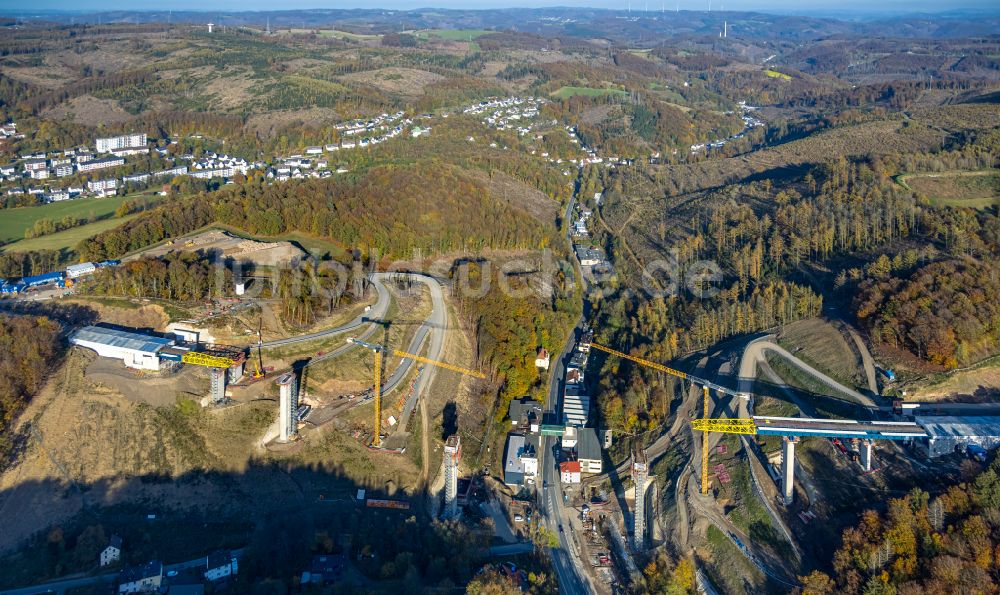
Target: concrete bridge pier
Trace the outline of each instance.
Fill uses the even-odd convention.
[[[873,441],[869,439],[861,440],[861,461],[866,472],[870,472],[872,469],[873,447]]]
[[[785,436],[783,439],[782,464],[782,490],[785,506],[789,505],[793,502],[794,488],[794,460],[795,446],[800,439],[796,436]]]

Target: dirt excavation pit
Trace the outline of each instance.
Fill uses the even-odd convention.
[[[211,230],[199,234],[155,247],[143,252],[135,256],[160,257],[170,253],[182,251],[203,253],[218,258],[231,259],[237,262],[250,263],[259,266],[271,266],[290,265],[306,255],[304,251],[287,241],[265,242],[237,237],[221,230]]]

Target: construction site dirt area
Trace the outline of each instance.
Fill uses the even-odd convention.
[[[995,365],[954,372],[938,382],[924,386],[918,386],[911,390],[908,399],[914,401],[929,401],[991,402],[1000,397],[1000,366]]]
[[[25,450],[14,464],[0,474],[0,553],[16,549],[39,532],[54,526],[70,527],[78,520],[98,516],[104,521],[114,521],[122,512],[140,518],[191,518],[208,523],[260,523],[279,510],[309,506],[323,496],[354,494],[358,485],[372,489],[385,487],[387,481],[398,485],[417,472],[403,456],[387,464],[371,464],[365,448],[336,432],[318,436],[279,469],[268,462],[266,453],[254,447],[276,415],[276,403],[264,400],[216,408],[202,408],[192,399],[177,398],[183,383],[198,377],[179,373],[174,378],[145,380],[139,394],[124,395],[117,389],[116,368],[93,365],[102,359],[87,350],[74,349],[26,410],[14,432],[25,437]],[[194,534],[162,535],[164,549],[182,545],[185,553],[198,538]],[[338,461],[332,468],[325,467],[331,459]]]
[[[154,407],[174,406],[179,396],[199,401],[208,394],[209,384],[206,372],[193,366],[181,366],[175,371],[165,371],[154,374],[145,373],[125,367],[121,361],[98,357],[85,369],[84,380],[91,384],[105,386],[120,394],[130,401],[137,403],[144,403]]]
[[[161,257],[172,252],[199,252],[212,256],[260,266],[274,267],[291,264],[307,254],[302,250],[288,241],[264,242],[238,237],[221,230],[209,230],[196,235],[163,244],[137,254],[132,257]]]

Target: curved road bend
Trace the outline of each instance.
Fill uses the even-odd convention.
[[[370,279],[377,292],[377,299],[369,311],[340,326],[316,332],[263,342],[264,349],[316,340],[364,328],[357,338],[364,340],[372,336],[380,326],[376,321],[386,316],[391,297],[384,283],[390,279],[404,276],[411,281],[423,283],[429,287],[432,301],[432,312],[421,325],[408,345],[407,351],[416,354],[432,329],[430,347],[427,357],[438,360],[443,349],[444,331],[447,327],[448,322],[442,287],[433,276],[414,273],[374,273]],[[405,358],[383,384],[383,395],[394,390],[411,369],[415,361]],[[418,396],[428,385],[434,374],[429,372],[421,377],[404,410],[404,428]],[[311,359],[308,365],[335,358],[360,346],[346,343],[332,351]]]
[[[861,405],[872,410],[877,409],[877,405],[870,397],[839,383],[828,376],[810,366],[777,344],[771,341],[768,336],[749,343],[746,347],[740,362],[739,379],[739,391],[750,393],[754,380],[757,375],[757,366],[758,362],[766,361],[764,353],[768,351],[775,353],[802,371],[842,394],[850,397],[855,400]]]

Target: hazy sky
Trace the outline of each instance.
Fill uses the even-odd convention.
[[[77,11],[110,10],[222,10],[229,11],[252,10],[280,10],[326,8],[369,8],[406,9],[426,7],[474,8],[565,6],[589,6],[603,8],[625,8],[627,0],[346,0],[332,1],[312,0],[286,0],[278,2],[271,0],[176,0],[164,2],[159,0],[0,0],[0,11],[25,12],[44,10]],[[711,0],[713,9],[745,10],[805,14],[838,12],[887,13],[937,12],[968,9],[1000,12],[1000,3],[994,0]],[[709,0],[679,0],[681,10],[705,10],[709,8]],[[675,8],[677,0],[648,0],[649,10],[659,9],[663,3]],[[641,10],[647,5],[647,0],[631,0],[632,10]]]

